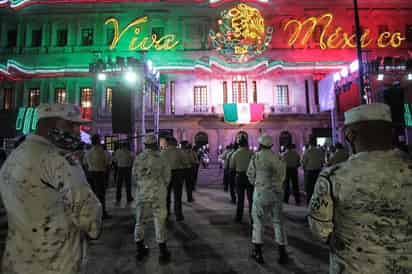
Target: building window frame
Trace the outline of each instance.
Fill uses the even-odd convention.
[[[66,89],[64,88],[55,88],[55,94],[54,102],[58,104],[62,104],[66,103],[66,95],[67,97]]]
[[[13,88],[9,87],[5,88],[3,88],[3,110],[4,110],[8,111],[13,109]]]
[[[106,112],[112,112],[113,100],[113,88],[111,87],[106,87],[105,96],[105,108]]]
[[[257,81],[252,81],[252,89],[253,103],[255,103],[256,104],[258,100],[257,91]]]
[[[81,29],[81,45],[84,46],[93,46],[94,40],[94,29],[91,27],[85,27]]]
[[[194,108],[193,111],[196,112],[208,112],[208,95],[207,86],[205,85],[199,85],[193,87]]]
[[[166,103],[165,105],[166,99],[166,85],[164,84],[160,84],[159,101],[159,109],[160,113],[165,113],[166,109]]]
[[[17,46],[17,40],[18,34],[17,29],[9,29],[7,32],[7,43],[6,47],[9,48],[13,48]]]
[[[176,109],[175,106],[175,81],[170,81],[170,110],[171,114],[175,114]]]
[[[289,106],[290,102],[289,95],[289,86],[287,85],[277,85],[276,88],[276,105],[281,106]]]
[[[223,103],[226,104],[228,103],[228,90],[227,81],[223,81]]]
[[[28,106],[31,107],[37,107],[40,103],[40,89],[38,88],[30,88],[28,94]]]
[[[83,108],[92,108],[93,106],[93,89],[89,87],[84,87],[80,88],[80,107]]]
[[[67,46],[68,42],[68,29],[66,28],[61,28],[56,31],[56,46],[59,47],[63,47]]]
[[[248,103],[248,98],[247,81],[245,80],[236,80],[232,81],[232,102],[235,103]]]
[[[42,43],[42,28],[31,29],[31,47],[41,47]]]

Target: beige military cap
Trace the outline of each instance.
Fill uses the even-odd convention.
[[[144,139],[144,144],[149,145],[156,144],[157,142],[156,138],[154,134],[149,134],[145,136]]]
[[[259,144],[263,145],[264,146],[269,147],[273,145],[273,140],[271,136],[265,134],[265,135],[260,136],[258,140]]]
[[[45,118],[59,118],[76,123],[82,123],[80,124],[92,122],[91,121],[84,119],[81,118],[81,114],[80,109],[78,106],[71,104],[41,104],[36,108],[38,117],[39,120]]]
[[[359,122],[366,121],[381,121],[392,122],[390,107],[388,105],[380,103],[375,103],[371,104],[364,104],[360,106],[353,108],[349,110],[344,113],[345,118],[344,125],[348,125]]]

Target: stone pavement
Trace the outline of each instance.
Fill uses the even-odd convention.
[[[223,171],[212,166],[208,169],[200,169],[198,190],[195,194],[195,203],[183,203],[185,220],[179,223],[175,222],[172,215],[172,221],[169,225],[169,238],[168,245],[172,255],[172,262],[161,267],[158,263],[158,248],[155,241],[153,224],[149,224],[146,230],[146,243],[150,248],[149,258],[142,262],[136,262],[135,257],[135,244],[133,238],[134,221],[133,214],[133,205],[126,205],[123,200],[121,206],[115,206],[114,202],[115,198],[114,188],[109,189],[107,197],[109,211],[113,218],[104,222],[104,229],[100,240],[92,241],[89,247],[89,257],[86,274],[132,274],[136,273],[149,274],[186,274],[229,274],[270,273],[287,273],[306,274],[327,273],[328,257],[328,249],[313,239],[305,223],[306,208],[292,205],[285,205],[287,231],[289,243],[288,252],[292,261],[286,266],[278,266],[277,261],[278,253],[273,238],[273,230],[268,221],[264,237],[265,243],[263,248],[266,265],[260,266],[249,258],[250,246],[250,227],[246,217],[243,224],[237,224],[233,222],[235,210],[235,206],[229,202],[229,195],[222,190],[222,179]],[[0,249],[4,249],[4,242],[7,227],[3,219],[3,223],[0,219]],[[183,197],[186,202],[185,192]]]

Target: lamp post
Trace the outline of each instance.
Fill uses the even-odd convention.
[[[366,104],[365,93],[364,70],[363,61],[362,51],[361,38],[361,34],[360,23],[358,5],[357,0],[354,0],[354,9],[355,23],[356,39],[357,57],[359,65],[358,73],[359,77],[358,81],[359,83],[360,104]]]

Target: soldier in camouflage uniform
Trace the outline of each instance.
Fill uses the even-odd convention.
[[[250,181],[255,187],[253,198],[252,216],[253,222],[252,243],[254,244],[254,248],[252,252],[252,257],[259,263],[263,265],[264,261],[261,248],[263,243],[264,218],[266,214],[270,214],[272,219],[275,235],[275,239],[279,247],[279,264],[287,264],[288,258],[286,251],[287,238],[283,222],[282,210],[283,190],[282,185],[286,176],[286,166],[279,155],[274,154],[271,150],[273,143],[271,136],[267,135],[262,135],[259,139],[259,151],[252,157],[247,171],[247,175]]]
[[[406,154],[392,147],[392,135],[391,116],[389,106],[382,104],[370,104],[357,107],[345,113],[345,132],[348,140],[356,153],[350,157],[348,161],[338,164],[323,171],[318,179],[310,204],[309,224],[313,233],[324,242],[330,244],[330,274],[358,273],[363,274],[401,274],[412,273],[412,235],[411,231],[412,209],[412,161]]]
[[[7,212],[8,222],[8,236],[4,253],[2,273],[12,274],[71,274],[84,273],[84,269],[86,256],[87,238],[97,238],[100,234],[102,210],[100,203],[90,188],[83,171],[76,158],[74,152],[67,149],[73,144],[68,138],[64,138],[64,146],[51,137],[51,131],[67,136],[74,136],[72,141],[79,137],[79,124],[87,121],[80,119],[80,111],[77,106],[66,104],[42,104],[37,108],[39,121],[36,133],[30,136],[15,150],[11,154],[0,171],[0,192]]]
[[[336,143],[335,145],[336,151],[332,154],[331,158],[327,161],[327,166],[332,166],[339,163],[344,162],[349,158],[349,154],[347,150],[345,149],[341,143]]]
[[[137,248],[137,259],[141,260],[148,255],[148,249],[144,243],[144,227],[149,218],[149,213],[153,213],[156,233],[156,241],[158,242],[160,250],[159,263],[167,263],[170,259],[170,253],[167,248],[166,243],[166,226],[167,210],[166,205],[167,191],[170,180],[171,173],[170,168],[167,162],[159,153],[156,137],[153,135],[147,135],[144,140],[145,150],[137,156],[134,162],[132,174],[136,185],[136,222],[134,235]]]

